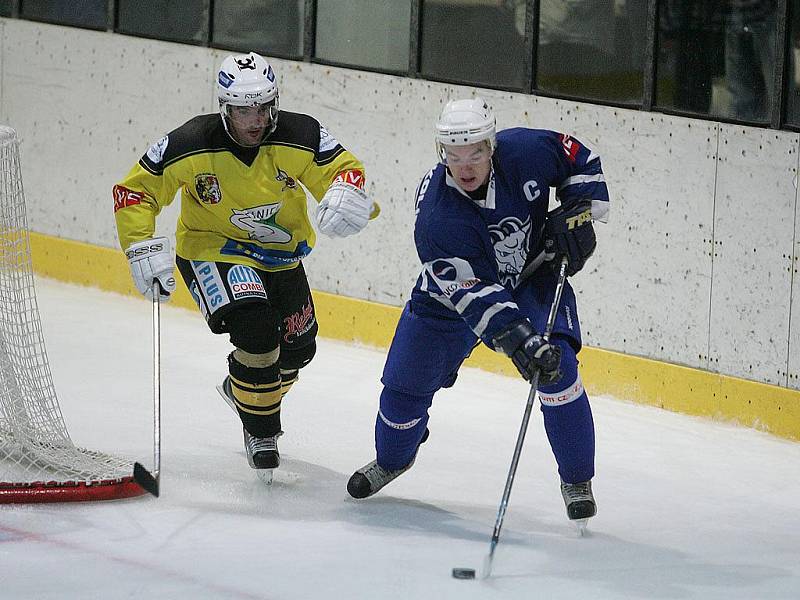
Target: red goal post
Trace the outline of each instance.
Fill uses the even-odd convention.
[[[71,441],[56,395],[45,347],[35,291],[19,156],[19,145],[16,133],[12,128],[0,125],[0,503],[33,503],[119,499],[142,495],[147,492],[133,480],[133,462],[115,456],[78,447]]]

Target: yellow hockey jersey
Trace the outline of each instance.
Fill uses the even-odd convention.
[[[122,249],[154,235],[156,215],[181,191],[181,209],[176,232],[177,254],[186,260],[219,261],[243,264],[270,271],[294,268],[313,248],[316,238],[315,232],[309,221],[304,186],[318,202],[335,179],[342,178],[363,188],[364,165],[340,144],[317,120],[307,115],[280,111],[275,131],[257,148],[243,148],[229,138],[218,113],[198,116],[173,131],[151,146],[123,180],[113,188],[115,218]]]

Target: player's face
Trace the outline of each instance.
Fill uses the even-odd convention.
[[[476,190],[488,181],[491,170],[491,147],[483,141],[464,146],[444,146],[446,163],[454,179],[463,190],[469,192]]]
[[[267,128],[271,124],[270,108],[270,104],[265,103],[257,106],[235,106],[231,105],[227,107],[228,119],[234,136],[242,145],[250,146],[259,144],[263,138]]]

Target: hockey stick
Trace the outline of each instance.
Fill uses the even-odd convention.
[[[513,455],[490,543],[490,550],[483,563],[481,574],[482,579],[488,578],[491,574],[492,564],[499,537],[521,453],[532,409],[536,396],[540,372],[537,370],[533,376],[526,406]],[[567,259],[563,258],[561,264],[555,293],[548,317],[543,338],[548,342],[552,332],[566,280]],[[461,579],[469,579],[474,578],[474,570],[454,568],[452,573],[454,577]]]
[[[160,409],[160,282],[156,279],[153,283],[153,300],[152,304],[153,314],[153,392],[154,414],[154,466],[152,474],[139,462],[135,462],[133,475],[136,482],[144,489],[155,497],[159,497],[161,444]]]

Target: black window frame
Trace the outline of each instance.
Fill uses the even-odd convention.
[[[421,0],[411,0],[411,16],[409,26],[409,59],[407,69],[385,69],[346,64],[315,57],[317,0],[304,0],[303,26],[304,30],[301,55],[269,54],[277,58],[405,77],[517,93],[619,108],[624,108],[677,116],[682,116],[709,121],[796,132],[800,131],[800,122],[792,123],[787,120],[788,101],[787,70],[791,62],[787,59],[791,41],[791,0],[776,0],[777,23],[776,40],[776,61],[772,85],[774,102],[769,116],[769,123],[749,121],[656,106],[655,89],[657,78],[658,17],[659,6],[665,0],[647,0],[645,54],[643,58],[642,102],[619,102],[591,99],[577,95],[554,94],[535,88],[540,0],[527,0],[525,20],[525,68],[523,85],[486,85],[458,78],[453,79],[426,77],[420,71],[423,10]],[[109,17],[106,30],[121,34],[225,50],[236,50],[213,43],[213,20],[215,0],[205,0],[208,14],[208,37],[206,41],[178,41],[120,31],[118,25],[118,0],[107,0]],[[24,0],[11,0],[11,17],[41,22],[37,19],[28,19],[20,15]],[[97,30],[93,27],[74,26],[86,29]]]

